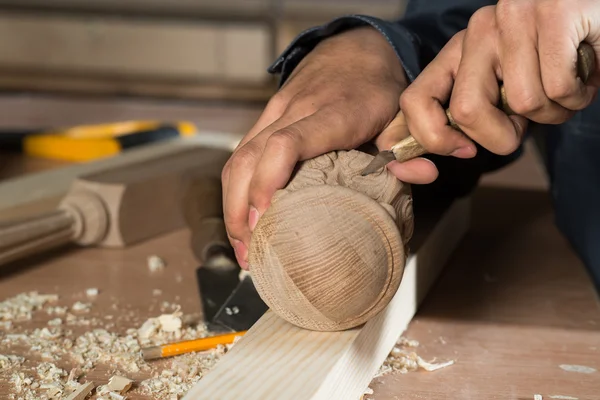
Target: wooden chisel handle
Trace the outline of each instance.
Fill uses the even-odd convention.
[[[412,135],[409,136],[391,147],[391,149],[397,161],[404,162],[428,153],[426,149],[414,139]],[[585,84],[592,73],[596,67],[595,53],[593,47],[587,43],[582,42],[578,49],[578,76]],[[504,85],[500,86],[501,103],[500,108],[508,115],[516,115],[516,113],[509,107],[506,96]],[[455,122],[451,114],[449,109],[445,109],[449,125],[461,132],[463,132]],[[397,117],[403,118],[402,111],[400,111]]]

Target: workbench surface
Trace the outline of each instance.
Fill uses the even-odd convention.
[[[455,361],[454,365],[432,372],[419,371],[384,375],[371,384],[374,393],[364,397],[377,400],[458,399],[533,399],[535,394],[543,395],[543,399],[557,398],[600,399],[600,303],[583,266],[554,226],[551,206],[546,192],[481,187],[475,192],[472,228],[432,290],[404,336],[421,343],[415,350],[424,360]],[[188,246],[189,232],[181,230],[124,250],[68,249],[0,270],[0,301],[30,291],[60,295],[59,304],[69,306],[78,301],[92,303],[92,308],[86,315],[92,324],[72,328],[78,332],[103,327],[103,320],[115,324],[110,331],[123,333],[127,328],[138,328],[148,317],[155,317],[177,304],[185,314],[200,315],[200,303],[195,277],[196,263]],[[20,329],[45,326],[50,317],[44,313],[35,313],[32,322],[14,324]],[[150,273],[146,258],[151,255],[159,255],[167,264],[163,271]],[[85,378],[104,385],[108,376],[107,367],[100,367]],[[10,385],[0,373],[0,398],[6,398]],[[0,354],[19,354],[23,349],[0,344]],[[92,287],[100,289],[98,296],[90,301],[84,291]],[[583,372],[569,372],[569,365],[590,367]],[[150,378],[149,374],[142,372],[127,375],[136,379]],[[132,395],[129,399],[151,399],[146,396]],[[0,340],[7,333],[0,328]],[[158,365],[168,365],[163,359]]]

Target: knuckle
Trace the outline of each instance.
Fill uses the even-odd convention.
[[[495,23],[495,6],[486,6],[480,8],[473,14],[469,20],[468,27],[468,31],[473,31],[480,32],[489,30],[490,26]]]
[[[415,92],[411,89],[410,85],[401,95],[399,101],[399,103],[400,109],[407,113],[410,112],[412,104],[414,104],[415,100]]]
[[[450,110],[451,114],[455,122],[460,126],[473,126],[477,122],[479,115],[479,110],[480,108],[476,101],[472,101],[469,97],[461,96],[456,96],[451,99]]]
[[[232,156],[230,160],[230,170],[243,169],[249,168],[253,166],[258,162],[260,155],[260,150],[256,144],[255,145],[253,141],[249,141],[237,150]]]
[[[553,100],[558,101],[570,98],[575,96],[578,91],[578,88],[574,82],[573,83],[566,79],[557,79],[545,86],[545,92],[549,99]]]
[[[274,94],[269,100],[265,108],[265,112],[272,113],[276,115],[283,115],[289,104],[291,99],[288,90],[282,89]]]
[[[464,29],[460,31],[453,35],[448,44],[448,46],[452,47],[461,46],[467,31],[468,30]]]
[[[522,91],[521,91],[517,97],[511,101],[510,97],[508,100],[510,107],[516,114],[526,116],[541,110],[545,107],[547,103],[543,97]]]
[[[231,157],[225,164],[222,169],[221,172],[221,181],[223,182],[228,181],[231,168]]]
[[[298,129],[292,126],[288,126],[279,130],[271,135],[267,141],[267,146],[275,149],[279,152],[288,152],[295,149],[298,142],[301,138],[302,134]]]
[[[423,142],[424,147],[429,151],[436,154],[446,154],[453,150],[448,150],[448,146],[447,142],[442,134],[433,131],[429,131],[427,135],[425,135],[419,140]]]

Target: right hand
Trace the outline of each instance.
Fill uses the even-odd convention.
[[[404,122],[394,118],[399,110],[399,97],[408,84],[404,71],[393,49],[383,36],[370,26],[347,31],[325,40],[309,53],[295,69],[279,92],[275,94],[254,126],[242,140],[222,171],[224,218],[229,238],[242,268],[248,269],[247,252],[252,232],[259,218],[268,209],[273,193],[287,184],[297,162],[335,150],[351,150],[375,138],[375,144],[380,150],[387,149],[408,135]],[[430,183],[437,178],[437,169],[429,160],[418,158],[401,164],[393,162],[387,166],[400,180],[410,183]]]

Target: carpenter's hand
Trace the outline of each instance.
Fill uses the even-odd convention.
[[[493,153],[504,155],[512,153],[519,145],[529,120],[546,124],[562,123],[592,102],[600,82],[600,68],[591,76],[586,86],[577,78],[576,63],[578,46],[584,40],[596,49],[596,58],[600,61],[600,0],[499,0],[497,5],[482,8],[473,15],[466,30],[456,35],[401,96],[400,102],[411,134],[431,153],[469,158],[477,153],[473,140]],[[507,116],[495,105],[499,103],[499,81],[503,81],[509,106],[520,116]],[[449,127],[442,105],[449,101],[450,112],[467,137]]]
[[[379,149],[386,149],[407,135],[406,129],[396,129],[403,121],[393,120],[399,110],[399,98],[406,85],[406,79],[400,63],[392,48],[380,33],[369,27],[351,30],[321,42],[295,69],[284,86],[271,100],[255,125],[243,139],[225,166],[222,175],[225,224],[241,267],[247,268],[247,251],[252,231],[258,220],[268,207],[274,192],[287,184],[297,162],[335,150],[355,148],[377,136],[375,143]],[[430,183],[437,177],[437,170],[429,160],[416,159],[403,164],[392,163],[389,167],[400,180],[413,183]]]

